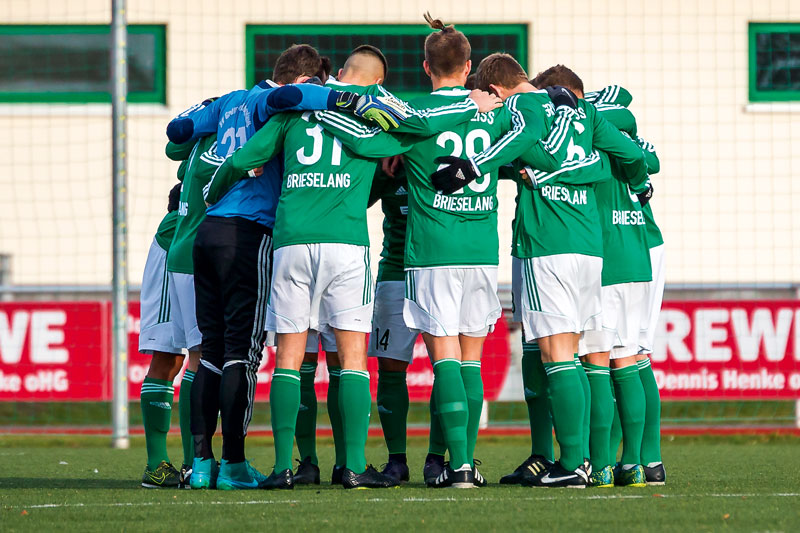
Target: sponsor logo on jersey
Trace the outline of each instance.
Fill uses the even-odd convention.
[[[587,190],[571,190],[567,187],[546,185],[540,189],[541,196],[552,201],[560,201],[569,203],[573,205],[587,205]]]
[[[454,196],[444,195],[437,193],[434,197],[433,208],[449,211],[458,212],[468,212],[491,211],[494,209],[494,196]]]
[[[408,195],[408,192],[406,188],[402,186],[400,186],[395,193],[395,195]]]
[[[351,179],[349,173],[331,173],[326,176],[325,173],[320,172],[314,173],[294,173],[286,175],[286,188],[293,188],[309,187],[322,188],[349,188]]]
[[[612,223],[615,225],[645,225],[645,220],[642,212],[633,210],[614,210],[612,213]]]

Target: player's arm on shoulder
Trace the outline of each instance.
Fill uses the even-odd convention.
[[[630,136],[635,138],[637,134],[637,127],[635,117],[631,111],[624,107],[616,104],[597,104],[595,107],[596,111],[618,129],[629,134]]]
[[[409,150],[414,142],[406,136],[398,136],[390,135],[375,127],[370,127],[341,113],[326,111],[316,111],[313,119],[324,129],[335,136],[346,148],[363,158],[382,158],[402,154]]]
[[[604,151],[618,162],[622,173],[622,177],[627,181],[634,192],[639,192],[647,187],[648,167],[645,161],[645,157],[640,147],[628,136],[622,133],[599,113],[587,106],[593,114],[593,147]]]
[[[648,174],[650,175],[657,174],[660,170],[660,161],[658,157],[654,146],[643,138],[638,135],[635,140],[642,150],[644,154],[648,169]]]
[[[166,144],[165,153],[168,158],[173,161],[183,161],[189,158],[195,146],[196,142],[191,141],[181,144],[177,144],[170,141]]]
[[[168,139],[173,143],[182,144],[193,141],[216,132],[218,119],[222,104],[233,93],[229,93],[221,98],[213,97],[191,107],[170,121],[166,130]]]
[[[546,172],[526,164],[524,169],[528,179],[533,188],[537,189],[544,185],[562,184],[575,185],[589,185],[599,183],[611,179],[610,164],[608,155],[598,150],[594,150],[582,159],[564,161],[558,170],[551,172]],[[520,160],[525,161],[524,157]]]

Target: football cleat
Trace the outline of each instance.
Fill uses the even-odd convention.
[[[429,487],[438,488],[457,488],[461,489],[468,488],[475,488],[475,478],[473,468],[466,464],[455,471],[447,462],[442,472],[433,482],[428,484]]]
[[[534,485],[535,481],[546,473],[547,470],[553,463],[540,455],[531,455],[511,473],[504,476],[500,479],[500,484],[514,484],[530,486]]]
[[[589,480],[589,477],[584,465],[582,464],[573,471],[565,469],[559,462],[555,462],[544,475],[539,478],[535,486],[550,487],[586,488]]]
[[[294,489],[295,479],[291,469],[286,469],[277,473],[273,471],[268,477],[263,480],[259,486],[259,488],[270,490],[276,489],[287,490]]]
[[[331,476],[331,485],[342,485],[342,475],[345,467],[341,465],[334,465],[333,470]]]
[[[193,489],[215,489],[219,470],[219,465],[214,458],[204,459],[195,457],[192,465],[190,481],[190,487]]]
[[[629,468],[622,468],[618,478],[615,475],[615,484],[619,486],[636,487],[643,487],[647,486],[644,468],[640,465],[634,465]]]
[[[175,469],[173,465],[166,461],[162,461],[156,468],[152,470],[147,465],[142,477],[141,486],[145,488],[177,488],[180,483],[180,473]]]
[[[444,470],[445,466],[444,455],[428,454],[426,457],[425,464],[423,470],[423,478],[426,485],[431,486],[432,484]]]
[[[296,471],[293,476],[293,483],[299,485],[309,485],[313,484],[320,485],[320,470],[318,465],[313,464],[310,456],[302,460],[298,460],[298,466]]]
[[[474,463],[473,470],[474,482],[474,486],[479,488],[484,487],[488,485],[488,483],[484,477],[480,473],[477,468],[477,466],[482,465],[481,461],[474,459],[473,462]]]
[[[661,485],[665,485],[665,480],[666,476],[664,467],[663,463],[659,463],[653,466],[645,465],[643,466],[647,485],[653,485],[657,486]]]
[[[242,490],[257,489],[267,478],[246,460],[238,463],[230,463],[223,458],[217,479],[217,488],[220,490]]]
[[[190,482],[192,471],[191,465],[183,464],[180,470],[180,475],[179,488],[184,489],[191,489]]]
[[[357,474],[352,470],[345,468],[342,474],[342,485],[347,489],[387,488],[397,486],[399,481],[382,473],[377,471],[372,465],[368,465],[365,471],[361,474]]]
[[[612,467],[607,465],[600,470],[596,470],[591,473],[589,479],[589,487],[605,488],[614,487],[614,475]]]
[[[409,481],[409,469],[407,463],[395,460],[389,460],[389,462],[384,465],[381,474],[391,477],[399,482],[405,482]]]

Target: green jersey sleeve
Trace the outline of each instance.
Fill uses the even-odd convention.
[[[624,107],[628,107],[632,101],[632,94],[626,89],[618,85],[610,85],[600,90],[588,92],[584,95],[585,100],[595,105],[606,104],[616,104]]]
[[[568,145],[567,141],[572,135],[572,121],[576,113],[564,105],[559,108],[549,131],[545,127],[546,122],[541,119],[545,112],[540,100],[527,96],[535,93],[524,93],[511,96],[505,103],[512,117],[512,128],[500,139],[486,150],[474,156],[472,160],[482,174],[496,170],[526,153],[528,162],[538,169],[546,171],[554,171],[559,169],[566,156]],[[552,103],[548,110],[552,113]]]
[[[546,172],[535,169],[528,164],[524,168],[534,190],[546,184],[552,185],[556,183],[574,185],[588,185],[605,182],[612,177],[608,155],[597,150],[593,150],[586,158],[565,161],[559,169],[553,172]]]
[[[461,101],[431,108],[418,108],[398,98],[381,86],[376,86],[382,95],[393,98],[402,104],[407,115],[406,119],[400,123],[399,127],[392,130],[392,133],[409,133],[419,136],[426,137],[450,130],[475,118],[478,112],[478,105],[468,97],[470,91],[463,89],[451,89],[464,94],[465,98]]]
[[[598,104],[594,107],[603,117],[620,130],[627,133],[634,138],[637,134],[637,129],[636,120],[632,112],[625,107],[615,104]]]
[[[166,155],[170,160],[177,161],[185,161],[189,158],[195,145],[195,141],[191,141],[183,144],[177,144],[170,142],[167,143],[165,150]]]
[[[338,112],[330,111],[317,111],[315,115],[317,123],[334,136],[348,149],[358,156],[370,159],[399,155],[409,150],[413,143],[409,136],[396,136],[385,133],[379,128],[369,127],[360,122]]]
[[[597,112],[593,105],[589,104],[585,108],[593,113],[592,122],[594,132],[593,141],[593,147],[604,151],[618,163],[623,179],[628,182],[634,192],[641,192],[647,180],[647,165],[641,149],[628,137]]]
[[[660,170],[660,161],[653,145],[638,135],[635,141],[643,151],[648,168],[648,174],[650,175],[657,174]]]

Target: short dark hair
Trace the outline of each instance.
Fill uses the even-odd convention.
[[[288,84],[294,82],[299,76],[315,76],[321,67],[322,61],[316,49],[307,44],[300,44],[298,45],[293,45],[283,52],[281,54],[277,60],[273,72],[273,81],[280,84]]]
[[[381,50],[377,47],[372,45],[367,44],[363,44],[358,46],[350,52],[350,56],[358,54],[366,54],[371,55],[379,59],[383,66],[384,72],[383,78],[385,79],[388,74],[388,62],[385,56]]]
[[[320,56],[321,61],[320,68],[314,75],[324,84],[327,80],[330,75],[332,68],[332,64],[331,59],[327,56]]]
[[[168,212],[173,212],[179,208],[179,204],[180,196],[182,188],[182,183],[178,182],[170,191],[168,197],[168,204],[167,208]]]
[[[470,58],[471,52],[471,46],[466,36],[461,32],[456,30],[453,25],[446,25],[439,19],[434,19],[427,13],[423,16],[430,27],[440,31],[429,34],[425,39],[424,48],[425,59],[428,63],[431,72],[437,76],[446,76],[454,73],[464,66]]]
[[[486,91],[490,91],[489,84],[497,85],[506,89],[512,89],[521,83],[528,81],[527,75],[522,67],[511,55],[504,53],[493,53],[482,60],[479,65],[477,71],[477,88]]]
[[[472,90],[477,88],[477,74],[475,73],[471,73],[467,78],[464,85],[465,88],[468,89]]]
[[[530,83],[540,90],[549,86],[562,86],[575,92],[584,92],[584,86],[582,80],[574,71],[563,65],[559,64],[551,67],[540,73]]]

